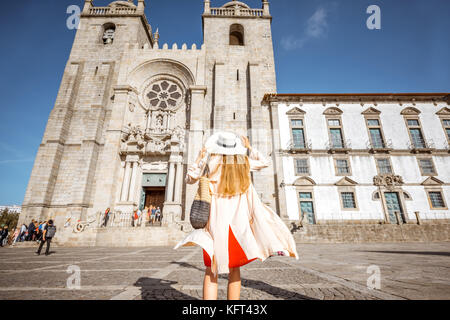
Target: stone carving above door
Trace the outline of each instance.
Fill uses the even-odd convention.
[[[389,174],[385,174],[387,175],[378,175],[373,178],[373,182],[375,186],[379,186],[387,188],[388,190],[392,190],[396,188],[394,187],[400,186],[404,184],[403,178],[401,176],[397,175]]]

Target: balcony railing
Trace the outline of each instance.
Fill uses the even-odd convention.
[[[288,143],[287,148],[288,152],[293,153],[307,153],[311,151],[312,149],[312,145],[311,141],[306,141],[303,143],[293,142],[291,139]]]
[[[367,149],[371,152],[377,153],[378,152],[388,152],[392,150],[393,150],[393,145],[392,140],[382,141],[384,140],[379,140],[375,141],[369,140],[366,144]]]
[[[94,7],[89,9],[89,14],[92,15],[102,16],[115,15],[119,15],[136,14],[137,10],[137,8],[129,7]]]
[[[326,147],[328,151],[333,153],[338,152],[347,152],[351,150],[352,149],[350,140],[332,140],[327,143]]]
[[[432,139],[427,140],[425,139],[417,141],[409,141],[408,144],[408,149],[412,152],[416,153],[425,152],[433,152],[431,151],[435,150],[435,145]]]
[[[134,221],[134,213],[128,212],[115,211],[110,213],[107,225],[105,226],[108,228],[121,228],[140,227],[157,226],[161,226],[162,214],[159,221],[155,221],[152,225],[147,216],[143,213],[141,219]],[[102,227],[104,223],[104,213],[97,213],[98,220],[97,218],[98,223],[97,227]]]
[[[264,16],[264,11],[261,9],[255,9],[233,8],[211,8],[211,15],[216,16],[245,16],[260,17]]]

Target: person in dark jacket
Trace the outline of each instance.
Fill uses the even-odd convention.
[[[39,256],[43,247],[44,243],[47,243],[45,255],[49,255],[49,251],[51,242],[56,233],[56,226],[53,225],[53,220],[49,220],[43,231],[42,240],[40,243],[39,250],[35,253]]]
[[[1,234],[0,241],[0,246],[3,247],[3,244],[4,240],[8,238],[9,230],[8,231],[8,227],[6,224],[3,229]]]
[[[29,223],[28,230],[28,235],[26,241],[31,241],[34,233],[35,227],[35,222],[34,218],[30,224]]]

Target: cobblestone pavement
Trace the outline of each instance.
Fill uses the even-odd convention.
[[[283,257],[273,257],[263,263],[256,261],[242,268],[242,300],[279,299],[301,300],[306,299],[359,299],[450,299],[450,243],[408,244],[369,244],[297,245],[301,260]],[[50,256],[34,256],[34,248],[0,248],[0,299],[151,299],[200,299],[202,295],[202,284],[204,269],[200,248],[187,248],[174,251],[171,247],[151,248],[54,248]],[[367,268],[372,265],[380,267],[381,290],[368,290],[367,285]],[[81,289],[71,289],[67,287],[68,280],[73,274],[67,272],[69,266],[79,266],[81,273]],[[219,299],[226,299],[227,276],[220,276],[219,281]]]

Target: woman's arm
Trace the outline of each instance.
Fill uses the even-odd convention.
[[[254,148],[252,148],[249,141],[247,137],[242,137],[242,140],[244,145],[250,152],[249,160],[250,166],[251,171],[257,171],[266,168],[270,165],[270,158],[266,158],[262,156],[259,152],[259,151]]]
[[[187,184],[195,184],[200,178],[205,165],[206,165],[207,158],[206,149],[202,148],[199,153],[197,158],[194,164],[189,167],[187,171],[186,180],[185,180]]]

